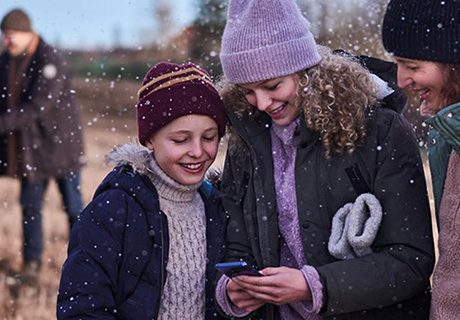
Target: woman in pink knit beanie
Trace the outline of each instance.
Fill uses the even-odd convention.
[[[221,313],[227,317],[249,317],[253,319],[428,319],[430,300],[429,277],[435,264],[429,207],[423,170],[417,142],[406,119],[398,111],[406,102],[395,85],[394,64],[363,57],[360,61],[345,53],[333,53],[328,48],[317,46],[308,23],[293,0],[230,0],[220,56],[225,77],[220,84],[220,91],[229,114],[232,130],[222,181],[223,205],[229,216],[225,261],[244,261],[260,270],[261,277],[242,275],[230,278],[222,274],[217,283],[216,296]],[[331,230],[335,213],[347,204],[355,208],[355,198],[363,193],[380,203],[383,211],[381,221],[369,219],[360,225],[361,232],[350,234],[345,227],[343,251],[331,251]],[[369,201],[360,213],[364,216],[377,210]],[[380,72],[379,78],[365,69],[364,64]],[[351,214],[344,222],[351,227],[355,222]]]

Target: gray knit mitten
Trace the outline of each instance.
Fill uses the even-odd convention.
[[[334,216],[332,222],[331,234],[328,245],[328,248],[331,255],[339,259],[350,259],[363,256],[372,253],[371,245],[375,239],[380,225],[383,213],[379,200],[373,195],[369,193],[359,195],[354,203],[348,203],[338,210]]]
[[[350,202],[346,204],[341,208],[337,211],[333,218],[332,223],[331,234],[329,239],[328,248],[331,255],[339,259],[351,259],[355,257],[353,250],[350,245],[348,239],[348,234],[349,224],[347,220],[351,211],[353,207],[353,203]]]

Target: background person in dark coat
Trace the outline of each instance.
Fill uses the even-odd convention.
[[[40,267],[43,248],[43,237],[41,213],[44,194],[50,178],[55,178],[62,196],[64,208],[68,215],[70,227],[75,222],[82,208],[82,201],[79,188],[80,180],[80,169],[84,161],[81,118],[67,65],[61,52],[45,43],[31,28],[29,17],[22,10],[16,9],[9,12],[1,22],[3,41],[6,50],[0,57],[0,140],[2,145],[0,169],[1,174],[21,179],[21,189],[20,200],[23,216],[24,250],[24,276],[34,277]]]
[[[430,300],[429,278],[434,264],[434,255],[431,220],[424,174],[418,145],[408,122],[402,115],[391,109],[399,92],[364,68],[352,57],[317,46],[306,22],[293,0],[230,0],[220,56],[225,76],[221,91],[234,133],[230,140],[221,185],[224,208],[228,216],[226,261],[245,260],[261,269],[262,277],[241,276],[230,279],[223,275],[218,281],[216,295],[219,305],[228,317],[249,317],[253,319],[428,319]],[[364,195],[377,198],[383,210],[381,222],[366,223],[351,218],[349,227],[360,226],[356,236],[367,234],[370,227],[376,233],[374,238],[368,237],[365,246],[345,232],[356,255],[350,255],[345,249],[340,256],[331,250],[330,240],[334,218],[339,210]]]
[[[140,89],[137,111],[140,144],[128,144],[117,148],[109,154],[109,160],[115,164],[115,170],[106,177],[97,190],[93,200],[85,209],[72,231],[67,259],[63,267],[57,306],[58,319],[215,319],[219,316],[215,307],[214,294],[215,265],[222,258],[225,247],[225,218],[219,193],[203,178],[216,157],[219,141],[225,132],[225,111],[222,102],[207,73],[202,69],[192,64],[178,65],[170,63],[160,63],[149,70]]]

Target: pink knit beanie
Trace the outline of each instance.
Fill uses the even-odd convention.
[[[304,69],[317,65],[321,59],[313,36],[309,29],[310,24],[302,15],[294,0],[230,0],[228,9],[227,22],[223,36],[220,57],[224,73],[227,80],[232,83],[248,83],[266,80],[288,75]]]
[[[203,69],[191,63],[180,65],[172,63],[162,62],[150,68],[143,80],[142,86],[138,93],[137,116],[138,133],[139,141],[142,145],[157,131],[175,119],[185,115],[196,114],[209,116],[217,123],[220,137],[224,136],[226,123],[225,118],[225,109],[222,101],[210,78],[209,74]]]

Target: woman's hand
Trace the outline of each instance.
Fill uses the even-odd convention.
[[[309,301],[312,299],[310,289],[301,270],[285,267],[278,267],[276,268],[267,268],[260,271],[263,275],[262,277],[250,276],[236,276],[233,280],[239,291],[247,297],[248,295],[257,301],[261,301],[277,305],[282,305],[300,301]]]
[[[228,296],[232,303],[240,309],[250,312],[255,311],[266,303],[255,298],[247,292],[239,285],[234,281],[231,278],[228,283],[226,288]]]

